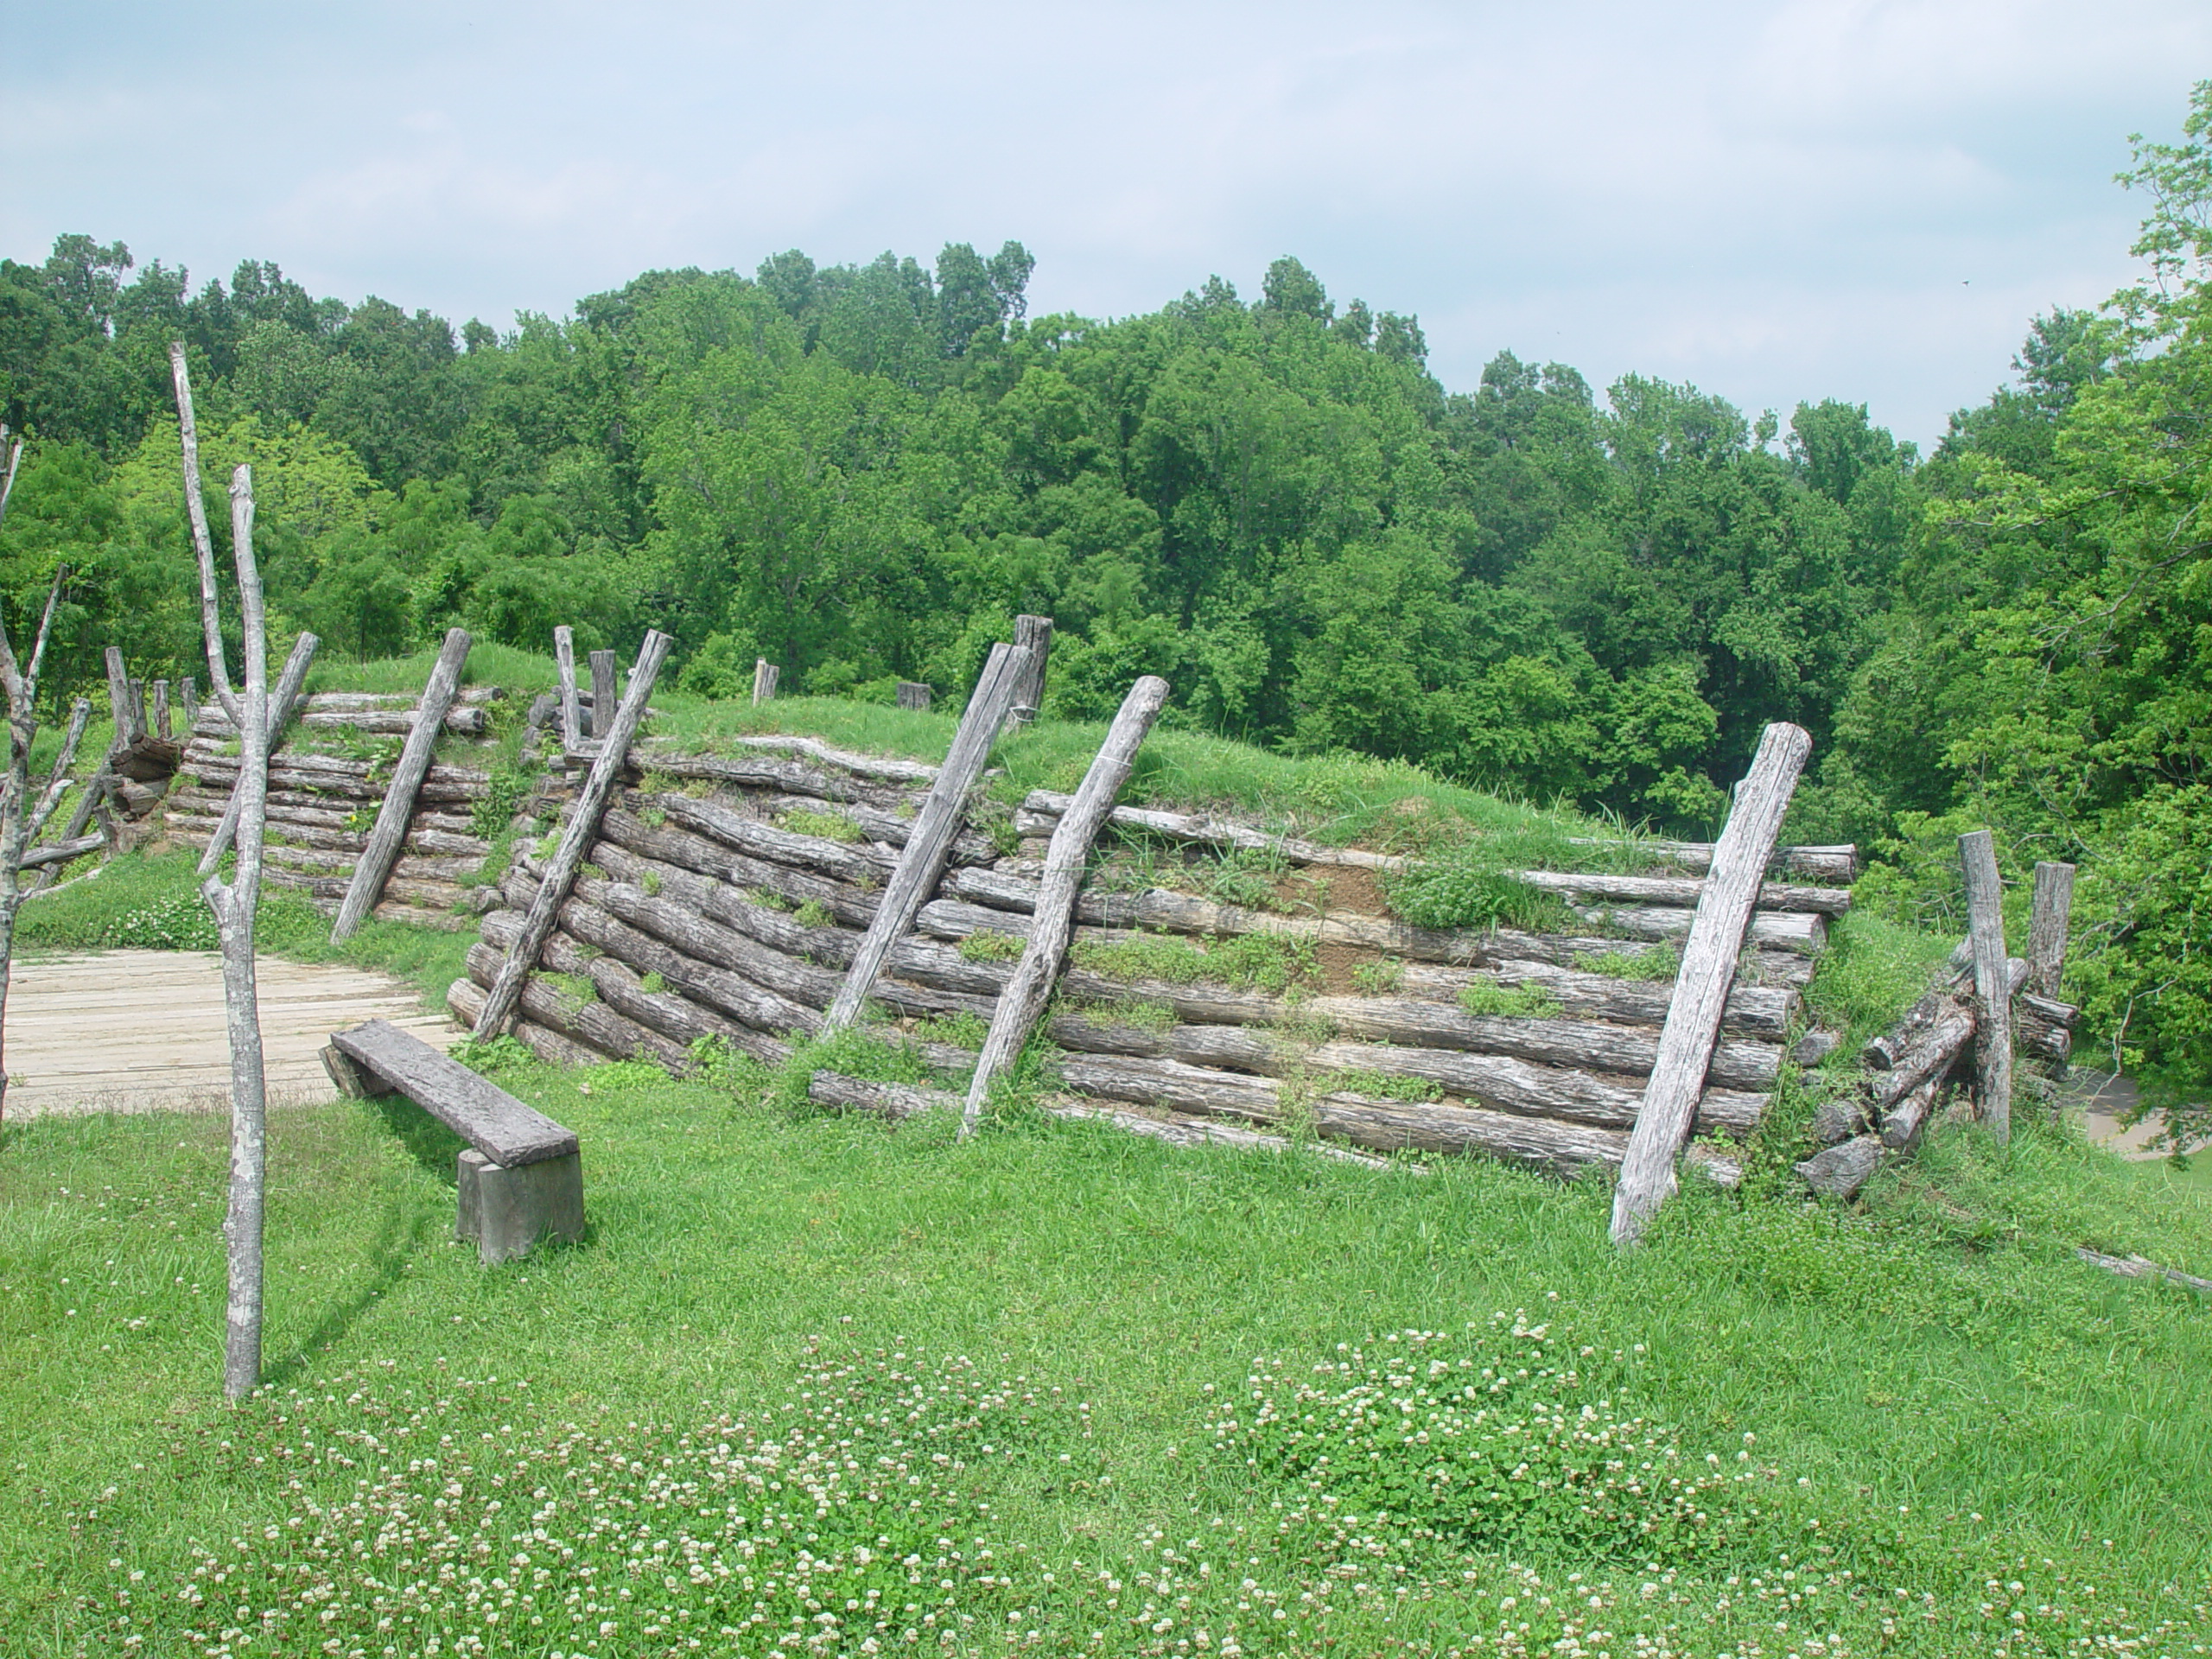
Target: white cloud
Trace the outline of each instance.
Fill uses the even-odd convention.
[[[2035,309],[2094,302],[2123,279],[2136,207],[2109,184],[2130,130],[2174,130],[2193,74],[2212,62],[2212,18],[2189,0],[2150,0],[2094,19],[2060,0],[1819,0],[1680,9],[1637,5],[1104,3],[1052,13],[994,4],[777,6],[652,0],[629,6],[390,0],[336,10],[254,0],[181,11],[143,0],[90,0],[13,23],[0,89],[16,120],[0,251],[35,258],[58,232],[83,229],[215,276],[245,256],[274,257],[315,289],[500,321],[517,308],[554,311],[655,264],[751,264],[791,245],[831,261],[1018,236],[1040,255],[1033,303],[1105,315],[1149,309],[1218,270],[1249,291],[1273,256],[1296,251],[1342,296],[1421,314],[1446,385],[1468,386],[1497,348],[1576,363],[1599,385],[1628,368],[1694,379],[1751,408],[1834,394],[1923,439],[1995,383]]]

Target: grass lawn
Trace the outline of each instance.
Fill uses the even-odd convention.
[[[499,1046],[486,1063],[584,1139],[592,1237],[490,1272],[451,1240],[453,1141],[408,1106],[355,1103],[277,1114],[272,1129],[268,1389],[237,1409],[219,1404],[223,1124],[173,1114],[44,1120],[8,1128],[0,1155],[0,1652],[12,1655],[818,1652],[1953,1654],[2202,1651],[2212,1491],[2208,1310],[2183,1291],[2115,1280],[2071,1261],[2075,1243],[2141,1252],[2212,1275],[2212,1203],[2031,1127],[2007,1154],[1960,1129],[1882,1183],[1863,1215],[1815,1209],[1778,1196],[1769,1155],[1742,1198],[1688,1195],[1630,1257],[1605,1243],[1608,1194],[1473,1161],[1378,1173],[1310,1158],[1179,1153],[1090,1127],[1015,1120],[958,1147],[943,1127],[803,1116],[632,1065],[550,1071]]]

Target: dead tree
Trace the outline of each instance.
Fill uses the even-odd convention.
[[[270,706],[264,601],[253,550],[254,505],[250,467],[238,467],[231,485],[233,551],[240,601],[243,686],[234,690],[230,680],[217,601],[213,553],[201,502],[195,432],[184,347],[179,342],[170,353],[181,422],[184,481],[200,574],[203,623],[212,692],[238,731],[240,747],[233,796],[238,805],[234,874],[229,885],[210,874],[200,888],[217,924],[222,956],[232,1085],[231,1179],[225,1230],[229,1260],[224,1391],[234,1402],[249,1395],[259,1381],[264,1300],[263,1236],[265,1199],[266,1088],[255,974],[254,936],[266,824]]]
[[[0,688],[4,688],[8,721],[7,771],[0,786],[0,1033],[3,1033],[16,917],[23,897],[20,880],[28,846],[43,827],[66,786],[66,773],[89,715],[89,704],[78,702],[70,730],[48,784],[35,804],[32,803],[29,761],[38,726],[35,701],[39,677],[63,582],[62,572],[56,570],[28,664],[20,663],[3,625],[0,623]],[[22,448],[20,439],[10,443],[6,428],[0,425],[0,448],[6,448],[6,472],[0,478],[0,524],[4,523],[7,505],[20,464]],[[6,1076],[0,1066],[0,1116],[4,1114]]]

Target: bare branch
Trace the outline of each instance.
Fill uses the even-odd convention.
[[[3,480],[0,479],[0,524],[4,524],[7,505],[16,477],[23,447],[19,438],[9,447],[7,466]],[[0,423],[0,444],[8,444],[8,433],[5,426]]]
[[[71,784],[67,771],[73,762],[89,718],[91,705],[88,699],[78,698],[73,704],[71,721],[47,786],[35,810],[31,813],[26,826],[26,844],[36,841]]]
[[[28,669],[22,676],[23,697],[27,705],[35,702],[44,655],[48,645],[60,596],[67,575],[66,568],[57,568],[45,607]]]
[[[212,544],[201,491],[197,435],[185,350],[182,342],[171,342],[170,357],[179,416],[184,487],[200,573],[203,631],[211,678],[210,690],[235,726],[244,726],[238,699],[229,678],[220,630],[217,582]]]

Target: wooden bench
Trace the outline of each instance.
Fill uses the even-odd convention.
[[[584,1236],[584,1216],[579,1141],[575,1134],[512,1096],[460,1063],[383,1020],[334,1034],[321,1055],[327,1070],[341,1093],[358,1098],[401,1094],[426,1109],[470,1144],[459,1156],[457,1238],[476,1243],[486,1266],[520,1257],[548,1234],[575,1243]]]

